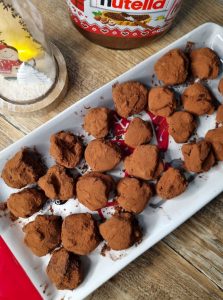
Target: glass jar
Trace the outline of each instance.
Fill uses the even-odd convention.
[[[130,49],[139,47],[163,35],[168,31],[181,7],[182,0],[66,0],[69,7],[70,16],[76,28],[87,38],[93,42],[102,46],[115,49]]]
[[[0,99],[10,104],[17,103],[21,103],[26,104],[34,102],[46,96],[53,87],[57,76],[57,67],[51,47],[45,37],[41,16],[30,0],[2,0],[0,3],[0,87]]]

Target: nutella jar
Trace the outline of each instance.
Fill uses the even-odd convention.
[[[116,49],[130,49],[139,47],[152,40],[164,34],[171,26],[182,4],[182,0],[66,0],[69,8],[71,18],[76,28],[87,38],[93,42],[105,47]]]

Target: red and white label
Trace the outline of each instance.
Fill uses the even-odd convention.
[[[84,30],[107,36],[135,38],[150,37],[161,33],[170,27],[181,6],[182,0],[66,0],[69,7],[72,20],[80,27]]]
[[[0,74],[2,74],[5,76],[16,76],[17,70],[17,69],[21,64],[21,63],[18,59],[18,54],[16,50],[5,45],[0,43]]]
[[[144,12],[154,12],[166,10],[170,9],[171,1],[165,0],[91,0],[90,3],[91,7],[93,7],[101,9],[105,9],[113,11],[129,12],[137,12],[139,11],[143,13]]]

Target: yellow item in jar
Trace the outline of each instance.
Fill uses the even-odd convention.
[[[41,55],[43,51],[42,46],[38,42],[33,39],[26,26],[26,25],[22,19],[15,11],[10,5],[7,5],[0,1],[0,42],[14,48],[18,51],[18,57],[20,61],[27,61],[31,59],[35,58]]]

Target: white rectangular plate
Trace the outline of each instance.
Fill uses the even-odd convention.
[[[22,226],[33,218],[26,220],[22,219],[12,224],[8,217],[0,217],[0,233],[17,259],[24,269],[37,289],[44,299],[82,299],[91,293],[120,270],[167,235],[209,202],[223,190],[222,176],[223,172],[223,163],[219,163],[209,172],[197,177],[189,186],[186,192],[173,200],[162,203],[159,208],[149,205],[138,218],[144,230],[144,237],[142,243],[122,252],[112,252],[105,257],[100,255],[100,247],[86,258],[88,269],[84,282],[74,291],[57,291],[53,285],[48,281],[45,271],[50,255],[43,258],[35,257],[23,244]],[[111,87],[117,81],[121,82],[129,80],[139,80],[148,86],[152,86],[153,67],[158,58],[172,48],[180,48],[184,49],[187,42],[191,41],[195,43],[195,47],[202,47],[207,46],[213,48],[223,59],[223,28],[213,23],[207,23],[194,30],[133,68],[127,72],[73,105],[57,116],[20,140],[2,151],[0,155],[0,172],[8,159],[24,146],[36,146],[37,150],[44,156],[48,165],[52,165],[53,161],[49,156],[49,141],[50,135],[58,131],[67,129],[79,134],[83,134],[82,125],[82,118],[86,111],[85,107],[107,106],[112,107]],[[77,200],[71,199],[66,204],[61,206],[55,204],[51,205],[56,214],[61,214],[63,217],[71,212],[83,212],[87,210],[78,204]],[[208,118],[204,117],[200,118],[200,123],[197,133],[202,138],[208,130],[215,127],[215,115]],[[171,140],[166,156],[167,160],[181,157],[180,147]],[[14,190],[6,186],[0,178],[0,201],[4,201]],[[219,101],[223,100],[217,90],[218,79],[208,83]],[[154,199],[152,203],[157,203],[160,199]],[[120,177],[120,170],[115,174]],[[42,212],[47,212],[47,207]]]

